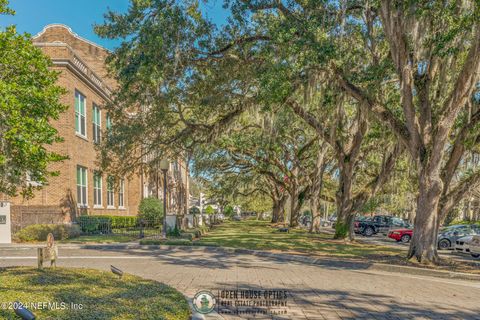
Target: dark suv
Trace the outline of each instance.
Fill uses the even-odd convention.
[[[360,233],[365,236],[371,236],[378,233],[387,234],[390,229],[395,228],[395,229],[402,228],[411,228],[410,224],[402,219],[396,217],[380,215],[376,215],[370,220],[355,222],[355,227],[354,225],[355,232]]]

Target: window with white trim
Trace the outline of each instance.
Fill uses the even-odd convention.
[[[108,176],[107,181],[107,206],[109,207],[113,207],[114,205],[114,180],[113,176]]]
[[[120,207],[124,207],[124,192],[125,186],[124,179],[121,179],[119,185],[119,199],[118,206]]]
[[[75,127],[76,133],[84,137],[86,137],[86,98],[80,92],[76,90],[75,93]]]
[[[92,114],[93,132],[93,139],[94,143],[100,143],[101,139],[101,113],[100,109],[97,105],[93,104]]]
[[[102,177],[100,173],[95,171],[93,181],[94,182],[93,186],[94,190],[94,205],[97,206],[102,206]]]
[[[87,206],[88,202],[87,201],[87,170],[86,168],[81,166],[77,166],[77,204],[80,206]]]

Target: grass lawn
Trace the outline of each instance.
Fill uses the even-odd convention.
[[[121,233],[101,234],[83,235],[78,237],[62,240],[58,242],[63,243],[77,243],[81,244],[88,243],[123,243],[135,241],[139,240],[138,233],[132,231],[132,235],[128,235],[128,231],[127,233]],[[148,229],[144,231],[144,237],[147,238],[151,236],[158,236],[161,231],[159,230],[152,230]]]
[[[346,243],[342,241],[332,239],[332,235],[323,233],[317,234],[310,234],[305,230],[295,229],[291,229],[289,233],[281,233],[271,226],[268,221],[246,220],[244,221],[227,221],[220,225],[215,227],[198,241],[195,243],[198,245],[215,245],[219,246],[260,250],[287,251],[293,253],[312,253],[316,255],[323,255],[343,257],[349,258],[399,255],[403,252],[399,249],[383,246],[355,243]]]
[[[121,320],[126,319],[190,319],[190,310],[187,302],[183,295],[174,289],[164,284],[130,275],[126,275],[121,279],[108,272],[86,269],[48,268],[41,270],[23,267],[14,268],[0,268],[0,319],[18,319],[15,315],[13,310],[8,309],[9,304],[19,300],[26,305],[30,303],[49,303],[57,308],[29,309],[40,319],[54,319],[58,320],[67,319],[71,320],[90,319],[102,320],[111,319]],[[72,303],[83,306],[82,310],[73,310],[69,308]],[[65,303],[66,307],[62,308],[61,303]]]
[[[334,257],[360,260],[364,262],[378,262],[399,265],[418,266],[419,265],[406,260],[406,252],[398,248],[358,242],[351,243],[340,240],[332,240],[332,234],[327,233],[311,234],[301,229],[290,229],[290,233],[280,233],[266,221],[245,220],[243,221],[227,221],[220,225],[215,226],[199,240],[194,241],[194,245],[209,245],[257,250],[264,250],[322,257]],[[438,266],[419,266],[423,267],[431,267],[437,269],[462,272],[479,273],[478,266],[472,262],[461,262],[441,258]]]
[[[88,243],[122,243],[134,241],[138,239],[138,237],[132,236],[122,235],[111,234],[107,235],[86,235],[64,240],[58,241],[61,243],[81,243],[79,244]]]

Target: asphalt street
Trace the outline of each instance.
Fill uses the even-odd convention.
[[[278,319],[480,319],[480,282],[429,277],[369,270],[368,266],[360,268],[354,265],[327,263],[316,265],[289,262],[246,254],[219,252],[207,252],[188,248],[163,250],[131,249],[74,249],[60,248],[58,266],[67,267],[79,267],[109,270],[111,264],[129,273],[166,283],[174,287],[191,299],[200,289],[215,292],[237,290],[258,290],[284,291],[288,293],[286,313],[281,315],[239,315],[213,314],[207,315],[206,319],[220,318],[231,319],[273,318]],[[36,252],[34,248],[1,248],[0,253],[0,267],[15,266],[36,266]]]

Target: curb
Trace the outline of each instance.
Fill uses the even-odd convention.
[[[129,243],[131,244],[59,244],[58,247],[64,249],[81,249],[104,250],[113,250],[117,249],[130,250],[175,250],[192,251],[215,252],[220,252],[232,254],[245,254],[274,259],[278,261],[293,262],[303,263],[341,269],[349,269],[372,270],[399,273],[414,275],[453,279],[480,281],[480,274],[474,274],[430,269],[417,267],[396,265],[381,263],[368,263],[356,260],[327,257],[323,258],[277,253],[265,251],[235,248],[212,246],[187,246],[165,245],[144,245]],[[41,247],[41,243],[34,245],[1,245],[0,249],[25,249]]]

